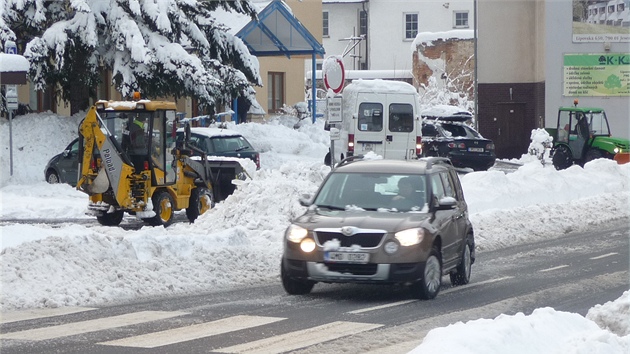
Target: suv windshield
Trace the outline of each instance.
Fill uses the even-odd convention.
[[[399,211],[403,212],[410,211],[420,211],[424,209],[426,202],[426,179],[424,175],[345,173],[334,173],[327,180],[314,200],[314,204],[322,208],[339,209],[351,209],[355,208],[367,210]]]

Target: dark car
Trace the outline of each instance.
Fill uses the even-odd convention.
[[[422,127],[422,134],[423,156],[435,156],[446,157],[450,159],[455,167],[462,168],[470,168],[476,171],[480,171],[487,170],[495,164],[496,157],[494,144],[492,140],[483,137],[469,125],[464,122],[471,118],[471,115],[456,115],[440,117],[424,117]]]
[[[203,151],[209,156],[220,156],[242,158],[248,158],[255,162],[257,169],[260,169],[260,155],[245,138],[240,133],[226,129],[210,127],[192,127],[189,144]],[[178,140],[184,139],[184,130],[180,128],[177,132]]]
[[[52,157],[47,164],[44,171],[45,178],[48,183],[67,183],[73,186],[76,186],[78,175],[78,157],[79,143],[77,138],[70,143],[63,152]]]
[[[457,173],[447,158],[434,157],[411,160],[363,160],[358,156],[345,159],[328,175],[312,199],[300,199],[301,204],[308,207],[306,212],[294,220],[285,232],[283,254],[281,264],[281,277],[284,288],[288,294],[308,294],[317,282],[334,283],[409,284],[412,295],[417,298],[432,299],[439,293],[443,275],[449,274],[452,285],[463,285],[469,282],[472,264],[475,259],[475,245],[473,228],[469,219],[467,207]]]

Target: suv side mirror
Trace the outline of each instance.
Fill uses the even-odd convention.
[[[438,200],[437,210],[449,210],[455,208],[457,201],[455,198],[451,197],[444,197]]]
[[[312,199],[311,201],[312,196],[309,194],[303,194],[298,200],[301,206],[308,207],[312,205]]]

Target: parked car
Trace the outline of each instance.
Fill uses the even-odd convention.
[[[52,184],[57,183],[67,183],[73,186],[76,186],[78,174],[78,155],[79,145],[78,138],[75,138],[64,150],[64,151],[52,157],[47,164],[44,170],[44,175],[47,182]]]
[[[347,283],[408,284],[414,298],[433,299],[440,290],[443,275],[449,274],[452,285],[468,284],[475,257],[475,245],[473,228],[469,219],[467,206],[457,173],[448,159],[436,157],[407,161],[401,160],[363,160],[361,155],[342,160],[327,176],[313,198],[301,199],[300,203],[308,208],[306,212],[294,220],[286,230],[281,265],[281,280],[286,292],[293,295],[309,293],[317,282]]]
[[[461,114],[439,117],[424,117],[422,127],[422,134],[423,156],[435,156],[446,157],[450,159],[455,167],[462,168],[470,168],[476,171],[487,170],[495,164],[496,157],[494,144],[492,140],[485,138],[469,125],[465,122],[473,117],[469,114]]]
[[[226,129],[210,127],[192,127],[189,144],[203,150],[208,156],[221,156],[243,158],[249,158],[255,162],[257,169],[260,169],[260,153],[254,149],[247,139],[237,132]],[[178,141],[184,139],[184,129],[178,129],[177,134]]]

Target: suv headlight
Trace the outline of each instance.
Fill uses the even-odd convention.
[[[401,246],[410,246],[418,244],[421,242],[424,236],[424,228],[414,228],[412,229],[403,230],[398,232],[394,235],[396,239],[400,242]]]
[[[308,232],[305,228],[292,224],[287,229],[285,233],[286,240],[296,243],[298,243],[307,236]]]

